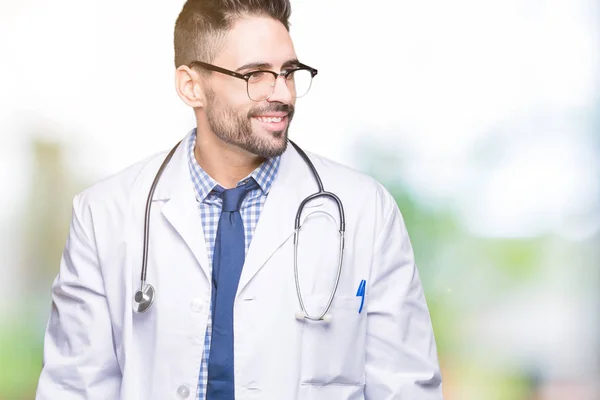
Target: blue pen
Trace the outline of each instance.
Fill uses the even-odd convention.
[[[356,296],[361,296],[361,302],[360,307],[358,312],[360,314],[363,308],[365,298],[366,286],[366,280],[362,280],[358,288],[358,290]]]

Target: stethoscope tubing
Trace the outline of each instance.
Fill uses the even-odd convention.
[[[141,286],[140,290],[142,290],[146,282],[147,274],[147,267],[149,243],[150,218],[152,199],[160,178],[181,142],[180,141],[172,148],[161,165],[156,175],[149,191],[148,197],[146,202],[144,222],[143,249],[143,253],[141,273]]]
[[[318,188],[318,192],[308,196],[299,205],[295,220],[294,235],[294,270],[296,290],[301,309],[301,316],[306,319],[314,321],[321,321],[329,311],[338,288],[342,270],[343,260],[343,252],[345,240],[345,215],[342,203],[338,196],[333,193],[325,191],[320,176],[309,157],[300,147],[290,140],[290,142],[304,160],[311,170],[312,174],[316,181]],[[301,290],[299,281],[298,264],[298,251],[301,222],[301,216],[304,209],[305,205],[311,201],[323,197],[333,199],[337,206],[340,220],[339,233],[340,238],[339,245],[339,252],[335,283],[325,307],[321,313],[314,316],[307,312]]]
[[[324,320],[330,309],[340,281],[343,262],[343,253],[345,242],[345,215],[342,202],[334,193],[325,191],[320,176],[311,160],[303,150],[292,141],[288,140],[300,155],[310,169],[318,187],[318,192],[308,196],[300,203],[296,216],[294,226],[294,272],[297,295],[301,309],[301,318],[316,321]],[[338,263],[335,282],[324,310],[316,316],[310,315],[306,310],[299,281],[298,266],[298,250],[302,213],[306,204],[320,197],[330,198],[336,203],[340,219],[339,232],[340,238]],[[145,207],[142,263],[140,280],[140,288],[134,296],[134,312],[141,313],[147,311],[153,303],[155,296],[155,291],[152,285],[146,283],[148,258],[151,206],[155,190],[163,173],[181,142],[181,140],[172,148],[159,168],[150,188]]]

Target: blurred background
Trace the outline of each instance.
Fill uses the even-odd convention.
[[[299,100],[290,135],[303,147],[372,174],[393,192],[406,219],[432,315],[443,372],[446,400],[600,400],[599,305],[600,273],[600,4],[598,0],[369,0],[293,0],[292,35],[301,61],[320,69],[309,96]],[[69,224],[72,197],[87,186],[151,154],[168,149],[194,126],[192,114],[176,95],[173,85],[172,29],[184,1],[99,0],[0,0],[0,255],[0,400],[33,399],[41,366],[43,333],[50,308],[50,285],[56,275]]]

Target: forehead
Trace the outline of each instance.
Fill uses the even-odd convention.
[[[280,22],[269,17],[247,16],[237,20],[228,34],[222,49],[213,62],[222,67],[234,69],[246,64],[256,62],[270,63],[277,67],[289,60],[295,59],[296,55],[292,40],[288,32]]]

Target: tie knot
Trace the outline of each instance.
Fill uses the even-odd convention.
[[[235,188],[229,189],[222,189],[220,186],[216,188],[217,191],[222,193],[223,204],[222,209],[223,212],[232,212],[239,211],[244,198],[248,192],[258,187],[258,185],[254,179],[250,178],[247,183],[241,186]]]

